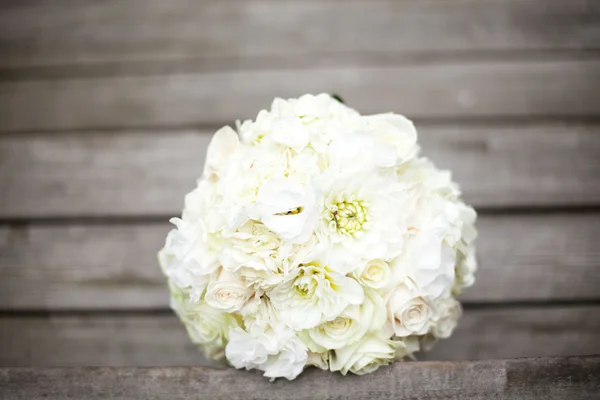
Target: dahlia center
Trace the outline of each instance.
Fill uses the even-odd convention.
[[[351,198],[338,201],[328,207],[329,215],[328,217],[330,229],[337,232],[342,235],[349,236],[353,236],[365,229],[368,218],[367,215],[367,207],[365,202]]]

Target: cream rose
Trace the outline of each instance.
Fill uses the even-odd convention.
[[[309,349],[320,352],[324,350],[338,349],[345,346],[352,344],[358,341],[369,332],[374,332],[379,331],[386,322],[385,307],[383,299],[375,291],[366,289],[365,292],[365,298],[363,304],[349,306],[335,319],[308,330],[309,344]]]
[[[426,298],[421,296],[405,284],[400,284],[390,295],[387,305],[388,313],[388,317],[392,325],[395,335],[402,337],[412,335],[423,335],[427,333],[432,324],[434,315],[433,309],[431,304]]]
[[[346,375],[348,371],[358,375],[369,373],[374,371],[383,365],[387,365],[393,361],[395,356],[395,347],[393,342],[388,337],[381,334],[374,334],[365,337],[355,344],[332,351],[330,357],[330,371],[339,371],[342,375]]]
[[[382,289],[390,283],[391,273],[388,263],[380,259],[375,259],[368,262],[362,267],[353,272],[356,279],[363,285],[376,289]]]
[[[238,276],[225,270],[222,270],[217,280],[208,284],[207,290],[205,296],[206,303],[215,308],[228,312],[233,312],[241,309],[253,293]]]

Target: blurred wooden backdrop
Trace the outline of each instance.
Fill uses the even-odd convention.
[[[219,127],[268,107],[273,96],[296,96],[306,92],[336,92],[361,113],[395,111],[416,120],[425,154],[450,170],[480,214],[479,271],[476,285],[464,295],[465,315],[455,335],[423,358],[455,360],[600,353],[600,3],[596,0],[290,0],[207,1],[181,0],[17,0],[0,2],[0,365],[192,365],[204,362],[169,309],[167,290],[154,256],[169,229],[167,219],[180,213],[184,194],[192,188],[201,171],[209,135]]]

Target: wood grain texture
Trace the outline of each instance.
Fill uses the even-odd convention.
[[[168,307],[168,294],[165,280],[158,267],[156,252],[163,244],[170,226],[166,223],[91,224],[10,226],[0,227],[0,310],[17,310],[156,309]],[[463,301],[473,303],[566,300],[600,300],[600,252],[596,241],[600,234],[600,214],[551,215],[481,216],[477,226],[479,231],[478,248],[479,268],[476,285],[464,292]]]
[[[463,398],[486,400],[491,398],[529,400],[535,399],[560,400],[590,399],[597,394],[600,387],[600,356],[581,357],[522,359],[451,363],[435,362],[398,363],[366,376],[343,376],[314,369],[308,370],[293,382],[279,380],[273,383],[253,372],[226,369],[196,368],[50,368],[44,369],[22,368],[0,368],[0,394],[3,398],[32,400],[51,398],[59,400],[72,399],[181,399],[186,398],[211,399],[336,399],[357,398],[380,399],[448,399]]]
[[[188,339],[184,328],[176,317],[168,314],[147,314],[124,313],[115,315],[103,314],[83,316],[56,315],[47,317],[37,316],[0,316],[0,366],[189,366],[210,364]],[[423,360],[455,360],[600,354],[600,319],[596,317],[600,312],[600,306],[488,308],[467,309],[456,330],[451,338],[440,342],[429,352],[417,356]]]
[[[211,132],[191,130],[170,131],[84,132],[57,133],[50,135],[0,135],[0,218],[176,215],[180,213],[184,195],[192,189],[201,173]],[[514,207],[591,205],[600,203],[600,131],[597,125],[516,125],[510,126],[470,125],[425,125],[419,126],[423,155],[428,156],[440,167],[450,169],[463,190],[466,201],[478,207]]]
[[[503,50],[598,49],[600,41],[600,9],[596,3],[584,0],[548,0],[374,1],[370,0],[348,1],[341,4],[337,1],[208,1],[181,0],[169,1],[168,7],[160,0],[95,1],[65,0],[48,2],[37,1],[3,2],[0,8],[0,66],[16,67],[64,64],[170,60],[225,57],[231,59],[253,57],[265,58],[299,56],[314,58],[330,57],[337,53],[364,53],[361,58],[367,58],[379,53],[389,55],[409,53]]]
[[[484,118],[584,117],[600,115],[600,104],[595,100],[600,81],[600,60],[582,60],[578,61],[508,61],[465,63],[408,65],[396,67],[352,67],[301,69],[252,70],[141,76],[125,76],[0,82],[0,131],[24,131],[93,128],[173,126],[231,122],[237,119],[253,118],[260,109],[268,107],[274,97],[295,97],[305,93],[339,93],[351,105],[364,113],[394,111],[415,118]]]

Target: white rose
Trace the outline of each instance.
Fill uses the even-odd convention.
[[[457,324],[462,312],[460,303],[455,299],[450,297],[439,302],[437,306],[438,317],[432,331],[433,335],[437,338],[449,338]]]
[[[280,313],[282,321],[291,328],[296,330],[309,329],[328,321],[335,319],[349,305],[357,305],[362,303],[364,298],[363,290],[360,284],[351,278],[330,270],[327,266],[317,261],[313,261],[301,265],[296,269],[291,277],[286,281],[267,292],[272,304]]]
[[[390,284],[391,272],[388,263],[380,259],[375,259],[368,262],[363,266],[353,272],[354,277],[362,284],[373,289],[381,289]]]
[[[207,290],[205,296],[205,301],[212,307],[228,312],[233,312],[241,309],[248,300],[254,294],[237,275],[222,269],[217,280],[213,281],[208,284]]]
[[[390,364],[394,359],[396,350],[393,342],[386,336],[377,333],[365,337],[352,345],[332,351],[330,357],[330,371],[340,371],[341,375],[346,375],[348,371],[360,375],[372,372],[379,368],[380,366]]]
[[[427,333],[433,321],[434,316],[434,312],[430,301],[416,293],[405,284],[400,284],[389,296],[387,305],[388,311],[388,317],[392,325],[395,335],[402,337],[412,335],[423,335]]]
[[[369,332],[379,331],[386,322],[385,304],[381,296],[372,290],[365,290],[365,298],[363,304],[348,306],[338,317],[331,321],[326,322],[314,328],[310,329],[307,333],[312,342],[317,345],[314,349],[309,345],[312,351],[321,351],[325,349],[329,350],[342,348],[357,342]]]

